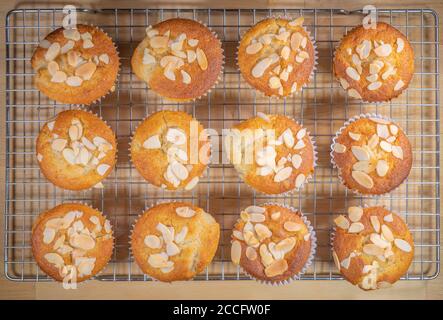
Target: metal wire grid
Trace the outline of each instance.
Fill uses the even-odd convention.
[[[73,106],[58,104],[42,95],[33,87],[30,60],[34,48],[45,35],[61,25],[62,9],[18,9],[8,13],[6,21],[6,148],[6,195],[4,241],[5,272],[8,279],[19,281],[44,281],[50,279],[40,271],[32,257],[30,239],[32,223],[39,213],[63,202],[80,201],[97,207],[111,219],[116,237],[116,244],[112,261],[97,278],[101,280],[147,280],[132,259],[128,243],[130,226],[144,208],[160,201],[184,200],[193,202],[214,215],[222,227],[219,249],[213,262],[196,280],[220,280],[249,279],[230,263],[229,242],[231,229],[241,209],[249,205],[269,201],[285,203],[299,209],[306,214],[317,232],[318,246],[316,260],[301,279],[341,279],[333,265],[329,243],[333,216],[344,212],[348,206],[355,204],[382,204],[405,217],[414,236],[417,251],[406,279],[432,279],[438,275],[440,266],[439,177],[439,89],[438,15],[430,9],[413,9],[377,10],[378,21],[386,21],[405,33],[414,47],[416,72],[409,89],[398,98],[389,103],[371,105],[348,99],[333,77],[331,68],[334,49],[345,32],[362,21],[362,13],[335,9],[247,10],[181,9],[172,10],[130,9],[80,10],[78,22],[89,23],[102,27],[118,45],[122,62],[121,72],[115,92],[90,108],[108,122],[116,133],[118,142],[118,163],[113,173],[105,182],[105,189],[80,192],[64,191],[53,186],[41,175],[34,154],[34,142],[41,126],[50,117]],[[127,150],[131,132],[148,113],[164,109],[181,110],[191,113],[207,127],[222,130],[259,112],[286,114],[302,122],[310,131],[317,143],[319,159],[313,180],[301,192],[283,196],[267,196],[256,193],[242,183],[232,166],[223,162],[211,164],[205,177],[193,191],[176,193],[158,190],[145,183],[130,163]],[[161,100],[131,73],[129,61],[134,48],[143,37],[146,26],[171,17],[185,17],[202,21],[216,32],[223,44],[226,65],[222,79],[207,97],[193,103],[179,104]],[[413,145],[414,165],[408,181],[389,195],[375,198],[357,196],[347,191],[340,183],[330,163],[329,148],[332,137],[348,118],[364,112],[374,112],[390,116],[405,129]],[[244,31],[264,17],[277,15],[304,16],[306,25],[316,40],[319,53],[319,65],[312,83],[298,96],[280,101],[262,97],[243,82],[236,67],[235,55],[237,44]],[[213,161],[222,159],[222,150],[216,150]]]

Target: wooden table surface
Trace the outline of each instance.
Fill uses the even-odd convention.
[[[253,281],[215,281],[183,282],[171,284],[166,284],[157,282],[139,283],[118,282],[118,283],[91,281],[81,285],[78,290],[64,290],[59,283],[29,283],[13,282],[5,279],[3,269],[3,233],[0,242],[1,255],[0,278],[0,299],[49,299],[53,298],[64,299],[443,299],[443,275],[429,281],[400,281],[393,288],[380,290],[373,292],[364,292],[344,281],[299,281],[286,286],[278,287],[263,286]],[[113,1],[109,0],[85,1],[25,1],[11,0],[0,2],[0,62],[0,104],[1,108],[0,117],[0,123],[4,123],[5,111],[5,76],[5,51],[4,30],[6,13],[16,7],[58,7],[68,3],[95,8],[126,8],[130,7],[139,8],[173,8],[177,6],[189,8],[252,8],[324,8],[324,1],[317,0],[305,1],[265,1],[261,0],[187,1],[177,0],[163,1],[159,0],[153,1]],[[370,1],[373,5],[385,8],[411,8],[426,7],[436,10],[442,20],[443,14],[443,2],[439,0],[428,0],[424,2],[406,0],[398,1]],[[360,0],[346,1],[328,1],[327,8],[360,9],[369,2]],[[0,143],[0,194],[4,195],[4,188],[5,144]],[[0,126],[0,142],[5,141],[5,126]],[[442,23],[440,19],[440,52],[442,52]],[[0,213],[0,230],[3,230],[3,212]],[[3,196],[0,200],[0,207],[5,208]],[[442,73],[443,59],[440,59],[440,73]],[[443,102],[440,94],[440,106],[443,106]],[[440,87],[440,92],[443,85],[441,80]]]

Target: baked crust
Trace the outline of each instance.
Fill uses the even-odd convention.
[[[43,174],[50,182],[61,188],[71,190],[81,190],[88,189],[97,185],[111,173],[116,161],[116,141],[115,136],[111,129],[105,122],[95,115],[89,112],[81,110],[68,110],[59,113],[54,119],[50,119],[42,128],[36,142],[36,151],[38,163]],[[100,137],[106,140],[112,148],[106,152],[103,158],[99,159],[97,165],[92,164],[93,157],[97,158],[100,154],[99,148],[89,152],[93,153],[87,166],[80,164],[72,164],[68,162],[61,151],[55,151],[53,148],[53,142],[57,139],[62,139],[68,141],[66,148],[69,148],[72,141],[69,135],[69,130],[72,125],[73,119],[78,119],[82,125],[83,136],[92,142],[95,137]],[[106,165],[110,167],[101,175],[97,170],[100,165]]]
[[[354,98],[360,98],[364,101],[373,102],[379,102],[388,101],[400,95],[402,91],[407,88],[412,78],[414,71],[414,52],[407,38],[397,29],[386,23],[378,22],[375,29],[366,29],[362,26],[355,27],[343,37],[340,44],[336,50],[335,54],[333,67],[335,76],[340,80],[343,88],[348,91],[349,95]],[[357,70],[356,66],[352,61],[352,54],[356,53],[355,48],[365,40],[371,41],[371,50],[368,58],[361,60],[362,71],[360,74],[360,80],[357,81],[349,76],[345,70],[349,67],[353,67]],[[368,85],[372,83],[366,78],[370,75],[370,64],[375,60],[381,60],[385,64],[378,73],[377,80],[383,84],[377,89],[373,90],[369,90]],[[375,54],[374,50],[374,40],[380,41],[391,46],[392,52],[388,57],[380,57]],[[382,75],[388,70],[387,62],[397,71],[383,80]],[[404,45],[403,51],[397,52],[398,44],[396,39],[401,38]],[[395,91],[395,87],[400,79],[404,84]],[[348,50],[353,50],[350,56]],[[344,82],[339,79],[344,79]]]
[[[184,189],[188,190],[192,189],[206,168],[209,161],[210,150],[208,137],[203,132],[204,128],[199,122],[190,115],[184,112],[176,111],[160,111],[152,114],[142,122],[140,124],[134,133],[131,144],[131,159],[138,172],[150,183],[156,186],[170,190]],[[168,168],[174,161],[178,161],[183,164],[188,172],[187,178],[178,180],[179,184],[173,184],[171,178],[167,179]],[[186,144],[177,146],[166,139],[170,128],[178,129],[186,135]],[[191,121],[197,124],[199,138],[198,145],[198,149],[201,154],[198,160],[192,157],[195,148],[192,141],[196,141],[194,130],[191,138]],[[161,147],[153,149],[148,149],[143,146],[144,142],[152,136],[158,136],[161,143]],[[186,151],[188,160],[184,161],[175,155],[168,156],[168,150],[174,147],[180,148]]]
[[[82,34],[89,32],[92,36],[93,47],[89,48],[83,48],[83,39],[75,41],[74,47],[68,51],[75,51],[80,52],[84,60],[92,60],[95,55],[98,62],[97,68],[89,80],[84,80],[80,86],[70,86],[66,82],[56,83],[51,81],[52,76],[47,69],[48,63],[44,57],[48,49],[38,46],[35,50],[31,60],[32,67],[36,73],[34,78],[34,82],[37,88],[44,94],[50,98],[58,102],[72,104],[83,104],[88,105],[98,100],[114,89],[114,86],[118,75],[120,63],[118,53],[112,39],[99,28],[92,26],[79,24],[76,29]],[[64,28],[58,28],[44,38],[51,43],[58,42],[62,47],[68,43],[69,39],[65,38],[63,32]],[[67,53],[60,54],[54,59],[63,69],[68,75],[74,75],[75,68],[70,65],[67,61]],[[101,61],[97,59],[102,54],[106,54],[110,60],[107,64]]]
[[[47,221],[58,218],[62,218],[69,212],[75,211],[82,212],[82,216],[75,218],[75,221],[81,221],[85,228],[92,232],[96,228],[96,224],[91,221],[89,217],[96,217],[102,227],[101,231],[96,232],[95,244],[94,248],[85,251],[84,255],[80,255],[81,249],[73,247],[74,251],[61,255],[63,259],[66,267],[75,264],[75,258],[71,253],[77,250],[76,254],[81,257],[96,258],[91,274],[87,275],[80,275],[78,270],[76,282],[82,282],[92,277],[101,271],[107,264],[111,258],[114,246],[113,233],[110,228],[108,233],[104,227],[106,220],[102,213],[97,210],[85,205],[77,203],[65,203],[57,206],[39,215],[32,228],[32,252],[35,259],[40,268],[49,276],[54,279],[61,282],[66,277],[61,274],[61,269],[46,260],[45,255],[49,253],[57,253],[58,251],[54,249],[54,245],[60,237],[65,236],[66,238],[64,244],[69,246],[68,228],[56,230],[54,240],[47,244],[43,240]]]
[[[202,24],[196,21],[188,19],[174,18],[158,23],[148,30],[157,30],[161,36],[169,31],[171,40],[176,38],[181,34],[186,34],[186,39],[198,39],[198,44],[193,47],[185,40],[181,52],[187,52],[188,49],[196,52],[197,48],[201,49],[204,53],[208,62],[207,69],[203,70],[196,59],[190,64],[185,57],[185,64],[174,71],[176,79],[175,81],[168,79],[164,74],[164,69],[159,63],[162,57],[173,54],[170,49],[162,49],[159,51],[154,51],[150,45],[151,38],[147,35],[140,43],[135,50],[131,60],[131,65],[133,70],[137,77],[146,82],[151,89],[161,96],[169,100],[178,101],[188,101],[196,99],[207,93],[217,82],[222,71],[224,60],[223,52],[220,41],[211,30]],[[156,62],[151,64],[143,64],[144,52],[146,48],[149,48],[151,54],[155,56]],[[183,70],[190,75],[190,83],[187,84],[183,82],[183,76],[180,71]]]
[[[294,211],[287,207],[271,204],[259,206],[266,209],[264,213],[265,221],[259,223],[266,226],[272,232],[272,236],[264,239],[254,248],[246,240],[245,233],[243,231],[248,221],[252,220],[245,217],[249,216],[243,211],[241,217],[234,226],[234,230],[242,234],[242,239],[238,239],[234,232],[231,237],[233,242],[238,241],[241,245],[241,253],[239,261],[239,265],[249,274],[255,278],[260,280],[272,282],[280,282],[291,278],[299,274],[305,266],[311,254],[312,243],[308,228],[304,222],[300,212]],[[290,237],[295,237],[296,241],[295,245],[289,252],[285,253],[283,257],[286,261],[288,266],[286,271],[280,274],[269,277],[265,272],[265,267],[261,258],[260,248],[263,244],[267,246],[272,242],[276,244]],[[300,226],[300,230],[295,232],[290,232],[285,229],[284,224],[289,221],[294,222]],[[252,248],[256,251],[257,258],[253,260],[249,259],[246,253],[248,247]],[[280,212],[279,218],[274,220],[271,216],[276,212]],[[279,260],[274,256],[274,260]],[[257,232],[255,236],[257,239]]]
[[[301,19],[291,27],[291,21],[279,18],[269,18],[259,22],[252,27],[245,33],[240,42],[238,50],[238,65],[244,79],[253,87],[268,96],[287,97],[296,91],[300,91],[309,81],[315,65],[315,49],[309,35],[301,24],[304,21]],[[273,40],[273,45],[278,45],[278,49],[272,49],[268,46],[253,54],[249,54],[245,51],[254,39],[260,41],[260,36],[268,34],[277,34],[280,28],[284,28],[291,33],[287,41],[282,41]],[[297,63],[295,59],[299,51],[292,49],[287,60],[281,58],[281,48],[285,45],[291,48],[290,40],[293,33],[299,32],[306,40],[306,47],[302,49],[310,56],[301,63]],[[253,77],[252,71],[259,61],[267,57],[276,50],[281,59],[273,63],[269,66],[261,77]],[[280,81],[284,91],[279,93],[279,88],[270,88],[270,78],[274,76],[279,77],[279,73],[272,72],[280,64],[281,72],[289,65],[293,65],[293,70],[289,74],[287,81]],[[295,89],[292,87],[296,83]]]
[[[333,253],[335,262],[342,275],[350,282],[365,290],[369,290],[388,286],[394,283],[407,272],[414,256],[414,245],[412,236],[405,222],[396,214],[382,207],[368,207],[363,209],[363,213],[359,221],[364,227],[359,233],[349,233],[349,231],[337,226],[335,232],[333,243]],[[370,220],[371,215],[377,217],[380,227],[384,224],[390,229],[395,239],[402,239],[410,245],[411,249],[409,252],[401,251],[392,241],[391,244],[393,255],[384,262],[375,256],[366,254],[363,250],[363,246],[371,242],[369,238],[371,234],[380,232],[376,232]],[[363,269],[365,265],[372,265],[375,260],[378,264],[375,276],[367,283],[368,279],[363,280],[364,276],[371,277],[371,273],[363,273]],[[355,255],[350,260],[348,268],[343,267],[343,261],[349,257],[353,251]]]
[[[399,186],[408,176],[412,167],[412,149],[409,140],[401,128],[391,121],[386,122],[396,126],[398,130],[395,141],[391,145],[399,146],[402,149],[403,159],[394,156],[392,152],[386,152],[377,145],[375,153],[371,155],[372,172],[368,173],[373,182],[373,187],[369,188],[357,182],[352,176],[355,163],[359,162],[352,151],[352,146],[360,146],[367,145],[371,137],[377,133],[377,126],[381,124],[374,121],[382,121],[375,118],[360,118],[347,126],[335,140],[335,144],[340,144],[346,146],[346,151],[342,153],[337,152],[334,145],[332,147],[332,153],[333,161],[338,169],[341,178],[344,185],[351,190],[355,190],[362,194],[368,194],[375,195],[384,194],[393,190]],[[379,160],[385,160],[389,168],[385,176],[379,176],[375,167]],[[349,132],[359,134],[362,136],[358,142],[354,140],[350,137]],[[380,142],[386,140],[379,138]]]
[[[258,170],[265,166],[260,166],[257,162],[258,158],[257,153],[261,148],[266,147],[272,144],[272,136],[267,142],[263,139],[259,139],[255,140],[253,157],[252,161],[247,161],[248,148],[243,145],[240,149],[229,145],[225,145],[229,159],[245,182],[254,189],[267,194],[281,194],[295,189],[301,187],[306,180],[311,177],[314,171],[315,158],[314,147],[308,132],[299,140],[304,142],[304,147],[300,149],[294,149],[298,142],[296,135],[303,127],[292,119],[282,115],[259,115],[259,116],[249,119],[234,126],[233,129],[238,129],[245,138],[248,129],[252,132],[257,132],[254,130],[274,130],[275,134],[274,139],[282,141],[281,136],[286,130],[290,129],[294,138],[294,143],[293,147],[289,147],[284,142],[280,145],[275,146],[276,155],[275,160],[277,169],[280,159],[291,157],[297,154],[301,157],[302,161],[298,168],[293,167],[291,174],[282,181],[276,182],[275,178],[277,174],[274,169],[270,174],[264,176],[258,174]],[[235,159],[235,155],[242,155],[241,162]],[[283,167],[291,166],[291,161],[287,160]],[[304,179],[299,175],[304,175]],[[300,176],[300,180],[296,179]]]
[[[204,270],[211,262],[217,250],[220,234],[220,227],[213,217],[202,209],[189,203],[183,202],[173,202],[169,203],[163,203],[152,207],[144,212],[134,225],[131,240],[131,246],[133,255],[136,262],[144,273],[160,281],[168,282],[191,279]],[[174,256],[169,256],[168,260],[173,262],[173,269],[166,273],[162,272],[160,268],[153,267],[148,261],[151,255],[166,252],[164,238],[163,238],[161,247],[155,249],[148,247],[145,243],[145,237],[149,235],[154,235],[160,238],[163,234],[158,227],[159,222],[163,224],[167,227],[173,227],[176,235],[182,231],[185,226],[188,230],[184,239],[181,243],[177,242],[175,237],[174,243],[180,248],[180,252]],[[182,217],[177,214],[176,209],[183,207],[191,208],[196,213],[191,217]]]

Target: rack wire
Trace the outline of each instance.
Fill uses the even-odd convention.
[[[249,205],[269,201],[280,202],[297,208],[306,214],[317,232],[318,248],[315,261],[301,279],[322,280],[341,279],[332,261],[329,240],[334,216],[344,212],[349,205],[380,204],[404,216],[413,234],[416,248],[414,259],[405,279],[423,280],[436,278],[440,268],[439,96],[438,15],[430,9],[378,9],[377,19],[392,24],[406,35],[414,47],[416,72],[407,91],[389,103],[369,104],[349,99],[333,77],[331,68],[334,49],[343,35],[354,26],[361,23],[362,12],[331,9],[227,10],[223,9],[110,9],[100,10],[78,9],[78,23],[91,23],[104,29],[118,45],[122,66],[115,92],[90,108],[105,119],[117,135],[118,147],[118,163],[111,176],[105,179],[105,189],[80,192],[65,191],[54,186],[41,175],[35,156],[35,139],[46,120],[63,110],[74,107],[49,100],[35,89],[32,83],[33,72],[30,63],[33,50],[45,35],[60,26],[63,16],[62,9],[17,9],[8,13],[6,21],[6,181],[4,239],[4,261],[6,278],[18,281],[45,281],[49,279],[38,267],[32,257],[30,240],[32,223],[40,213],[63,202],[80,201],[96,207],[109,217],[114,227],[116,243],[112,260],[97,279],[115,281],[149,280],[132,260],[128,243],[130,226],[144,208],[162,200],[189,200],[214,215],[222,229],[219,248],[212,264],[195,280],[229,280],[248,279],[230,261],[229,239],[232,227],[241,209]],[[145,182],[129,161],[128,150],[130,136],[137,124],[149,113],[162,109],[181,110],[192,114],[206,127],[221,131],[260,112],[286,114],[302,122],[312,133],[317,143],[319,158],[313,180],[300,192],[283,196],[266,196],[254,192],[241,181],[232,166],[222,162],[222,150],[218,151],[212,159],[220,162],[211,164],[205,177],[193,191],[179,192],[160,191]],[[184,17],[202,21],[216,32],[223,44],[226,65],[222,79],[207,97],[192,103],[178,104],[162,100],[133,75],[130,69],[130,57],[135,47],[143,37],[146,26],[173,17]],[[414,161],[410,176],[402,186],[388,195],[375,198],[356,196],[341,185],[329,160],[329,146],[336,131],[349,117],[366,112],[374,112],[389,116],[403,127],[412,142]],[[241,35],[252,25],[266,16],[305,16],[305,24],[316,40],[319,53],[319,65],[312,82],[297,96],[278,101],[261,97],[242,80],[236,66],[236,48]]]

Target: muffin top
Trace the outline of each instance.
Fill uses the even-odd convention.
[[[137,47],[131,59],[132,68],[136,75],[147,83],[151,89],[161,96],[170,100],[179,101],[187,101],[195,99],[207,93],[217,81],[223,68],[224,58],[220,40],[207,27],[194,20],[174,18],[159,23],[146,29],[146,37]]]
[[[229,135],[225,137],[225,146],[228,158],[248,185],[261,192],[268,194],[281,194],[301,187],[314,172],[315,156],[313,144],[306,129],[292,119],[282,115],[268,115],[259,112],[257,116],[234,126]]]
[[[272,204],[266,204],[261,206],[251,206],[242,211],[239,219],[234,227],[232,236],[231,257],[233,263],[238,264],[249,274],[257,279],[272,282],[281,282],[298,275],[306,264],[311,254],[312,243],[311,234],[300,213],[283,206]]]
[[[342,181],[349,189],[354,190],[362,194],[383,194],[391,191],[401,184],[408,176],[412,166],[412,151],[410,143],[407,137],[401,128],[392,121],[373,116],[375,117],[362,117],[350,123],[338,133],[334,140],[331,153],[333,162],[338,169]]]
[[[141,123],[136,130],[133,136],[131,144],[131,158],[138,172],[149,182],[155,186],[170,190],[182,189],[189,190],[195,187],[209,162],[210,152],[210,143],[202,125],[190,115],[184,112],[174,111],[160,111],[152,114]]]
[[[55,118],[48,121],[42,128],[37,139],[36,146],[37,159],[42,172],[46,178],[59,187],[71,190],[81,190],[93,187],[104,187],[100,182],[110,174],[115,164],[116,152],[116,144],[115,135],[105,122],[92,113],[81,110],[68,110],[59,113]]]
[[[167,282],[190,279],[202,271],[212,260],[217,250],[220,233],[219,225],[212,216],[200,208],[184,202],[173,202],[159,204],[145,211],[134,226],[131,239],[132,252],[137,263],[142,271],[155,279]]]
[[[74,104],[89,104],[99,99],[114,89],[114,85],[119,71],[119,57],[111,38],[100,29],[92,26],[79,24],[73,29],[58,28],[45,37],[36,49],[31,60],[32,67],[36,71],[35,84],[40,91],[50,98],[59,102]]]
[[[264,93],[267,96],[271,96],[284,97],[301,90],[304,85],[309,82],[311,76],[316,62],[316,54],[314,46],[309,35],[302,25],[304,20],[303,16],[291,21],[278,18],[271,18],[263,20],[250,28],[242,38],[238,50],[238,64],[241,72],[244,78],[250,85]]]
[[[103,269],[111,258],[113,250],[113,235],[110,222],[98,211],[86,205],[75,203],[66,203],[55,207],[39,215],[32,228],[32,251],[35,259],[41,269],[52,278],[58,281],[74,283],[83,281],[93,276]]]
[[[407,272],[414,255],[414,245],[412,236],[405,222],[396,214],[382,207],[349,207],[348,216],[340,215],[334,221],[336,225],[333,243],[333,256],[336,266],[347,280],[365,290],[387,287],[394,283]]]
[[[333,67],[335,75],[350,97],[359,99],[370,102],[377,102],[388,101],[398,96],[401,92],[407,88],[414,72],[414,55],[413,50],[408,40],[400,31],[388,24],[382,22],[378,22],[375,29],[365,29],[362,25],[351,30],[341,41],[340,46],[336,49]]]

